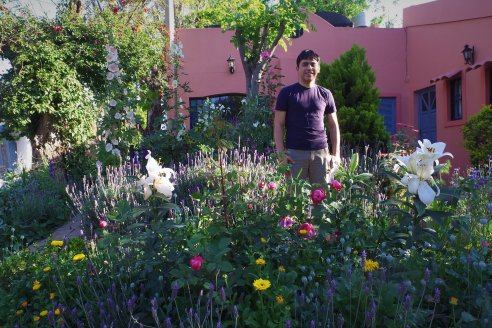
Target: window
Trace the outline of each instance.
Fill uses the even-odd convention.
[[[449,96],[450,94],[450,120],[459,120],[463,118],[462,105],[462,89],[461,78],[451,79],[449,84],[450,88]]]
[[[226,109],[227,109],[224,114],[225,118],[229,123],[233,124],[237,124],[238,116],[241,106],[241,102],[244,98],[244,95],[234,94],[227,95],[219,95],[201,98],[196,98],[190,99],[190,128],[193,128],[197,121],[199,115],[205,115],[205,110],[213,110],[221,105]],[[205,108],[204,104],[208,98],[212,106]]]

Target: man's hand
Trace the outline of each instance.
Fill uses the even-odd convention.
[[[294,163],[294,162],[291,157],[284,152],[282,151],[278,152],[277,153],[277,157],[281,166],[284,166],[288,164]]]

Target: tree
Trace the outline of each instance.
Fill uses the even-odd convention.
[[[321,65],[321,71],[317,79],[318,84],[328,88],[332,91],[338,110],[338,117],[343,141],[354,147],[358,146],[369,145],[376,146],[381,144],[385,145],[389,139],[389,135],[385,130],[383,117],[378,114],[377,110],[380,104],[378,89],[374,86],[375,80],[375,75],[365,56],[365,49],[354,44],[350,50],[343,54],[330,65],[323,63]]]
[[[289,37],[301,28],[305,29],[314,28],[308,21],[308,14],[317,10],[328,10],[332,9],[352,17],[367,7],[368,0],[357,0],[353,1],[345,0],[330,1],[314,0],[280,0],[276,1],[258,0],[232,0],[228,1],[210,0],[206,9],[192,13],[196,24],[200,26],[217,24],[224,30],[230,30],[235,32],[231,42],[238,48],[242,65],[245,73],[247,96],[258,96],[260,82],[264,72],[278,45],[286,49],[289,42]]]

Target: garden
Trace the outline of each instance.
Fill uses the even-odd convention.
[[[13,68],[0,80],[0,119],[6,123],[3,138],[27,135],[33,141],[36,163],[32,170],[11,170],[0,178],[0,327],[444,327],[492,327],[492,196],[492,159],[486,148],[474,144],[490,125],[482,124],[492,111],[489,105],[466,127],[465,138],[473,151],[474,168],[464,173],[452,168],[453,154],[447,152],[445,143],[418,139],[415,128],[399,125],[397,134],[389,137],[377,112],[378,93],[374,85],[375,77],[365,59],[364,50],[356,46],[326,67],[318,83],[327,83],[336,95],[344,144],[341,164],[330,172],[326,185],[311,185],[306,181],[287,177],[288,166],[280,166],[272,147],[272,103],[282,73],[269,65],[277,43],[247,50],[243,59],[262,66],[259,85],[252,84],[237,109],[209,100],[204,103],[191,130],[184,128],[188,113],[180,96],[192,87],[179,81],[184,50],[178,40],[168,45],[169,36],[159,21],[158,2],[143,6],[137,1],[108,2],[104,8],[86,7],[88,17],[82,17],[74,1],[61,6],[55,20],[46,20],[0,7],[1,56],[10,60]],[[50,233],[75,215],[81,224],[78,236],[53,240]],[[372,129],[352,125],[348,118],[357,113],[361,119],[373,120]],[[344,88],[349,79],[365,97],[347,97]],[[225,17],[212,17],[206,12],[201,19],[223,19],[225,28],[232,22]],[[286,34],[298,23],[292,16]],[[46,245],[33,248],[42,238],[48,238]],[[231,28],[246,31],[248,27],[238,23]],[[279,10],[261,7],[273,15]],[[258,8],[241,8],[255,13]]]

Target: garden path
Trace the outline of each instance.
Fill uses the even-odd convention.
[[[81,222],[81,218],[80,214],[72,217],[69,221],[52,232],[51,237],[52,240],[64,240],[65,238],[69,239],[68,238],[80,236]],[[48,239],[49,238],[45,238],[36,242],[32,244],[28,247],[30,250],[34,250],[45,245]]]

